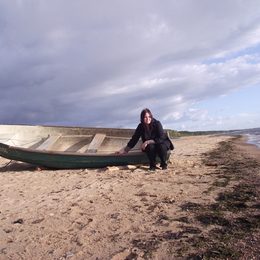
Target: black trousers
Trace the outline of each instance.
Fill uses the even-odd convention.
[[[157,153],[161,161],[161,167],[166,166],[167,164],[167,150],[168,150],[166,145],[162,143],[158,144],[148,144],[146,147],[145,151],[147,154],[148,158],[150,162],[150,167],[155,167],[156,165],[156,157]]]

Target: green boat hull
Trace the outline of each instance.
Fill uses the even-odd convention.
[[[114,154],[108,155],[90,155],[66,154],[62,154],[47,152],[39,152],[10,147],[7,145],[0,143],[0,156],[1,156],[7,159],[19,161],[41,166],[62,169],[68,169],[91,168],[97,168],[111,166],[131,165],[140,164],[146,164],[149,162],[146,153],[130,154],[118,155]]]

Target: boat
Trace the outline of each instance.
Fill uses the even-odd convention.
[[[133,129],[109,128],[81,127],[48,126],[38,125],[0,125],[0,156],[8,159],[27,163],[44,167],[60,169],[100,168],[111,166],[133,165],[149,163],[147,156],[141,149],[142,141],[139,140],[135,147],[126,154],[119,155],[115,152],[124,148],[132,136],[135,130]],[[167,155],[169,159],[170,152]]]

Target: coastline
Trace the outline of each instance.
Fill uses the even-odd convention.
[[[205,207],[216,204],[220,192],[229,191],[238,182],[234,177],[234,182],[226,183],[226,169],[230,163],[224,161],[229,157],[224,154],[227,150],[220,151],[221,159],[208,158],[211,151],[218,150],[219,144],[226,144],[235,137],[228,136],[196,136],[172,140],[175,147],[172,154],[166,171],[156,170],[153,174],[148,171],[149,166],[145,165],[134,169],[119,170],[99,169],[60,170],[43,169],[39,171],[35,166],[23,163],[13,162],[8,165],[9,160],[0,157],[0,209],[1,222],[0,227],[0,259],[10,259],[14,260],[27,259],[64,259],[115,260],[130,259],[135,260],[148,259],[149,255],[154,259],[184,259],[187,254],[196,253],[204,248],[197,249],[190,246],[189,241],[202,237],[209,237],[211,230],[218,226],[218,222],[206,224],[197,220],[196,213],[197,207]],[[253,145],[245,143],[246,136],[235,140],[236,147],[244,153],[238,160],[246,161],[248,157],[260,158],[259,149]],[[253,252],[258,248],[255,244],[251,248],[250,254],[260,255]],[[236,160],[237,149],[231,158]],[[255,243],[259,242],[258,238],[254,237]],[[204,163],[207,157],[210,164]],[[183,248],[190,248],[186,253]],[[247,176],[250,170],[247,166]]]
[[[238,148],[242,149],[245,153],[254,158],[260,161],[260,150],[257,145],[253,144],[247,143],[248,137],[244,135],[242,137],[236,140],[236,144]]]

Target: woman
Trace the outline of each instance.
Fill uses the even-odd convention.
[[[146,108],[141,113],[140,117],[141,123],[137,127],[133,136],[124,149],[117,152],[119,154],[123,154],[128,152],[135,146],[141,136],[143,143],[141,149],[147,154],[150,164],[149,170],[154,171],[156,168],[156,157],[157,153],[161,161],[161,166],[163,170],[167,169],[167,152],[170,148],[172,150],[174,149],[173,145],[167,135],[164,131],[160,121],[154,119],[150,110]]]

